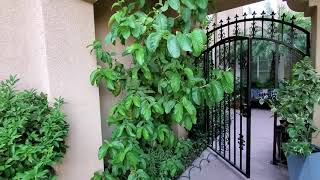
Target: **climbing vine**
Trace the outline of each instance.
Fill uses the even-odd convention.
[[[201,62],[198,57],[202,54],[207,41],[206,32],[201,29],[207,25],[207,12],[208,0],[160,0],[154,3],[146,2],[142,0],[118,0],[112,5],[112,9],[117,10],[110,18],[108,25],[110,32],[106,35],[104,45],[99,41],[95,41],[90,45],[98,60],[104,64],[93,71],[90,78],[92,85],[103,85],[117,97],[122,91],[125,96],[111,108],[107,122],[115,127],[110,140],[105,140],[99,151],[99,159],[108,158],[108,165],[103,173],[96,173],[94,179],[151,179],[145,170],[148,165],[147,150],[158,145],[172,147],[176,146],[178,139],[171,129],[171,124],[178,124],[189,130],[197,123],[197,106],[206,104],[211,105],[221,101],[225,93],[233,93],[233,76],[231,72],[217,69],[213,70],[213,76],[208,80],[204,79],[201,72],[198,72],[194,65]],[[112,44],[120,43],[126,47],[122,55],[132,57],[132,67],[126,68],[116,59],[113,53],[104,50],[102,46]],[[178,161],[164,164],[172,170],[175,165],[180,166]]]

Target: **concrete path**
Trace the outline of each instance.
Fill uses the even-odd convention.
[[[251,140],[251,180],[288,180],[287,169],[283,167],[275,166],[269,163],[272,159],[273,135],[273,121],[272,114],[269,110],[264,110],[252,109],[252,113]],[[247,179],[235,170],[229,165],[220,158],[211,150],[207,149],[202,153],[200,157],[193,162],[193,166],[189,167],[185,173],[181,176],[179,180],[185,180],[189,179],[194,180],[243,180]]]

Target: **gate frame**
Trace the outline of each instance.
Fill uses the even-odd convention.
[[[286,15],[284,14],[281,15],[281,20],[275,18],[276,13],[272,12],[268,18],[263,10],[260,17],[256,17],[257,13],[253,11],[252,18],[248,18],[246,13],[243,14],[243,19],[239,19],[238,15],[235,16],[235,20],[233,22],[229,16],[226,23],[224,25],[222,19],[217,27],[214,22],[212,31],[207,28],[207,38],[208,36],[207,48],[204,52],[204,62],[203,62],[205,78],[208,79],[209,77],[210,64],[209,59],[209,51],[216,47],[229,42],[235,42],[238,40],[248,40],[248,48],[247,81],[248,85],[247,96],[248,101],[247,104],[247,121],[246,160],[246,173],[234,163],[227,159],[226,156],[219,153],[214,148],[210,147],[209,134],[208,135],[208,142],[207,146],[219,156],[242,174],[248,178],[250,178],[251,168],[251,71],[252,49],[252,41],[255,40],[272,42],[276,45],[283,45],[291,51],[292,50],[303,56],[310,56],[310,32],[294,23],[295,19],[294,15],[290,20],[292,22],[285,21]],[[302,50],[294,46],[295,34],[298,31],[305,35],[305,51]],[[272,163],[277,165],[276,152],[276,134],[277,118],[275,114],[274,120],[273,143],[273,158]],[[206,124],[206,132],[208,132],[209,124],[209,107],[205,106],[204,112]],[[284,27],[290,27],[289,37],[291,42],[286,42],[284,38]],[[270,32],[270,36],[264,36],[264,23],[269,23]],[[257,21],[261,23],[261,36],[256,35],[258,29],[256,25]],[[234,36],[230,36],[230,25],[234,25],[235,29]],[[281,28],[280,35],[276,30],[275,24],[279,24]],[[247,22],[252,22],[248,29],[252,32],[246,33],[247,28],[246,25]],[[227,28],[228,32],[228,37],[224,38],[224,28]],[[211,35],[214,35],[214,44],[210,46]],[[278,73],[276,73],[275,82],[275,89],[278,83]],[[241,35],[239,24],[243,23],[243,34]],[[274,34],[278,35],[278,37],[274,39]],[[220,35],[220,40],[216,42],[219,37]],[[275,64],[279,63],[277,60]]]

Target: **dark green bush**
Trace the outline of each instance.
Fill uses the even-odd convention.
[[[0,179],[21,179],[25,180],[34,179],[55,179],[55,173],[52,165],[61,160],[66,151],[65,137],[67,136],[69,127],[65,120],[65,116],[60,109],[64,99],[56,99],[53,105],[49,105],[46,95],[35,90],[24,90],[20,91],[15,89],[15,85],[18,80],[11,75],[10,79],[1,82],[0,85]]]
[[[150,179],[174,179],[176,176],[181,174],[185,169],[187,165],[188,164],[184,164],[186,157],[190,154],[192,150],[193,142],[189,140],[182,140],[182,139],[178,141],[176,146],[172,147],[166,147],[159,145],[155,146],[157,147],[149,148],[146,153],[148,161],[148,165],[146,169],[147,174],[152,178]]]
[[[310,155],[313,150],[311,143],[311,135],[320,130],[315,125],[313,120],[314,108],[315,105],[320,103],[320,78],[318,74],[312,65],[312,61],[309,57],[305,57],[304,59],[295,64],[292,70],[292,76],[290,80],[283,81],[279,86],[279,88],[275,91],[277,92],[276,99],[272,103],[272,111],[278,115],[282,119],[286,121],[287,125],[286,130],[289,136],[289,140],[282,147],[286,155],[294,154],[299,155]]]

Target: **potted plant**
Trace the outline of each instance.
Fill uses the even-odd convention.
[[[320,180],[320,171],[315,168],[320,167],[320,154],[319,149],[311,143],[312,134],[319,130],[314,124],[313,120],[314,106],[315,104],[319,104],[320,100],[320,79],[313,67],[312,67],[310,59],[307,57],[294,65],[291,80],[285,81],[281,83],[276,91],[276,97],[272,104],[272,111],[287,123],[286,130],[289,136],[288,141],[283,143],[282,147],[287,157],[289,174],[290,180]]]

